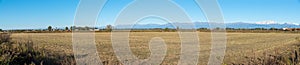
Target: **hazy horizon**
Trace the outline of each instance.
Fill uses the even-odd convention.
[[[1,0],[0,5],[0,19],[1,23],[0,25],[0,29],[38,29],[45,28],[45,26],[63,27],[72,26],[74,19],[79,0],[41,0],[43,1],[37,0]],[[242,22],[249,23],[257,23],[267,21],[273,21],[277,23],[292,23],[299,24],[300,19],[299,13],[300,15],[300,4],[299,0],[237,0],[218,0],[219,3],[224,16],[225,22],[226,23]],[[99,14],[99,18],[97,24],[98,27],[103,26],[110,24],[113,25],[116,17],[118,14],[124,7],[132,2],[132,0],[109,0],[103,9],[103,11]],[[201,10],[193,0],[172,0],[177,4],[183,8],[191,18],[192,22],[200,22],[207,21],[204,15]],[[163,24],[167,22],[165,22],[154,19],[149,19],[149,20],[138,23],[140,24]]]

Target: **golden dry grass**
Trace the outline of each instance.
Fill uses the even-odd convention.
[[[227,33],[227,47],[226,54],[224,60],[224,64],[239,63],[248,63],[250,58],[264,57],[267,55],[277,54],[281,53],[285,53],[285,51],[290,49],[294,49],[296,44],[300,44],[295,38],[300,37],[300,34],[284,33]],[[159,37],[163,38],[166,43],[168,47],[167,54],[163,63],[164,64],[169,64],[173,65],[178,63],[180,52],[180,41],[178,33],[174,32],[134,32],[130,34],[130,46],[133,52],[137,57],[141,59],[145,59],[150,56],[150,52],[148,44],[153,37]],[[66,53],[72,55],[72,33],[17,33],[12,35],[12,39],[15,41],[26,40],[32,40],[35,46],[42,49],[50,50],[52,51],[46,51],[49,53],[62,54]],[[116,63],[117,59],[114,53],[111,42],[111,34],[107,32],[108,33],[96,33],[96,40],[97,46],[100,57],[103,63]],[[207,32],[199,32],[200,46],[200,51],[199,64],[207,64],[211,48],[211,34]]]

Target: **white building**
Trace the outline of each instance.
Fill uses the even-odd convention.
[[[284,30],[288,30],[290,28],[281,28]]]

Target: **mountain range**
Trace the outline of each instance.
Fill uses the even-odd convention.
[[[226,28],[237,28],[235,29],[242,28],[250,29],[255,28],[300,28],[300,25],[296,23],[278,23],[271,21],[265,21],[267,22],[263,22],[249,23],[241,22],[229,23],[225,23]],[[157,28],[175,28],[177,27],[172,25],[172,24],[180,26],[185,26],[188,24],[184,23],[168,23],[166,24],[135,24],[133,27],[133,28],[138,29],[142,29]],[[209,22],[196,22],[192,23],[196,26],[193,27],[198,28],[210,28]],[[118,28],[130,28],[130,26],[128,25],[119,25],[114,27]]]

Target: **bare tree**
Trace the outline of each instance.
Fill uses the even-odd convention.
[[[107,25],[106,28],[107,31],[110,32],[112,31],[113,26],[111,25]]]

